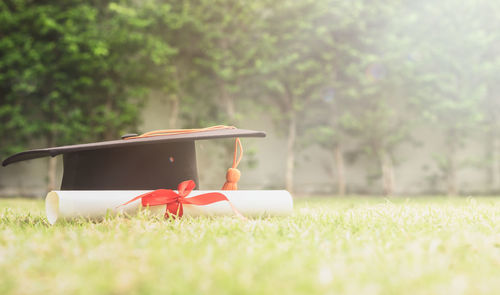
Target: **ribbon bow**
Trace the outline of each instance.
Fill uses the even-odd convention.
[[[121,205],[122,206],[129,204],[141,198],[142,207],[162,205],[166,205],[165,217],[174,216],[183,217],[183,204],[197,205],[199,206],[206,205],[222,201],[227,201],[236,215],[241,218],[244,218],[224,194],[216,192],[212,192],[198,195],[190,198],[186,198],[196,186],[195,182],[192,180],[182,181],[178,186],[178,192],[168,189],[160,189],[140,195]]]

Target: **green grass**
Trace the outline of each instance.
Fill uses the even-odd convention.
[[[42,201],[15,199],[0,200],[0,294],[294,294],[437,294],[496,294],[500,285],[500,199],[489,198],[467,199],[427,198],[409,199],[348,198],[340,199],[296,200],[294,215],[284,218],[270,218],[244,221],[234,218],[187,218],[171,221],[145,216],[131,218],[113,217],[99,223],[81,220],[49,226],[45,219]]]

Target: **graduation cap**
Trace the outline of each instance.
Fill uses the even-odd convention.
[[[198,184],[198,178],[196,161],[195,140],[226,138],[236,138],[233,167],[229,169],[226,177],[228,181],[232,178],[239,178],[239,171],[235,169],[241,158],[236,159],[237,146],[241,147],[238,137],[265,137],[265,132],[240,129],[230,126],[214,126],[209,128],[195,129],[163,130],[153,131],[140,135],[134,134],[124,135],[122,139],[116,140],[31,150],[12,155],[3,161],[1,165],[6,166],[16,162],[49,156],[63,155],[63,176],[61,190],[140,190],[165,189],[176,189],[179,183],[186,180],[193,180]],[[228,189],[226,183],[222,189]]]

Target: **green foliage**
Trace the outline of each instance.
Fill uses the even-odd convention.
[[[90,140],[114,138],[126,128],[133,128],[138,118],[137,102],[130,101],[129,96],[130,92],[138,93],[148,79],[145,71],[149,53],[148,34],[127,35],[131,28],[136,29],[144,25],[128,17],[123,17],[116,4],[107,2],[69,1],[58,3],[45,3],[29,1],[7,1],[1,3],[0,23],[2,23],[2,38],[0,42],[0,86],[2,94],[0,98],[0,136],[4,139],[2,143],[2,152],[12,152],[33,141],[44,140],[50,145],[58,145]],[[129,61],[128,56],[134,56],[135,62]]]
[[[262,90],[259,95],[267,107],[275,108],[275,119],[285,118],[285,123],[290,117],[303,115],[312,102],[319,98],[320,92],[332,78],[334,52],[328,50],[330,42],[329,37],[334,26],[320,23],[328,17],[322,9],[324,3],[316,1],[281,1],[271,3],[267,6],[261,20],[262,24],[257,39],[259,43],[260,54],[255,62],[258,76],[256,82]]]

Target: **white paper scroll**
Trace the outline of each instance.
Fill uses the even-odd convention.
[[[60,219],[70,219],[80,217],[95,219],[99,219],[110,213],[115,213],[123,212],[132,215],[137,213],[142,207],[140,199],[125,206],[119,206],[135,197],[150,191],[50,191],[46,198],[46,212],[49,223],[53,224]],[[293,202],[290,193],[284,190],[238,190],[236,191],[192,191],[187,198],[201,194],[212,192],[219,192],[224,194],[238,210],[239,212],[248,217],[263,216],[287,215],[291,213],[293,208]],[[235,215],[227,201],[222,201],[204,206],[187,205],[183,205],[185,216],[196,216],[205,215],[209,216],[226,215]],[[166,205],[148,207],[153,214],[164,216]]]

